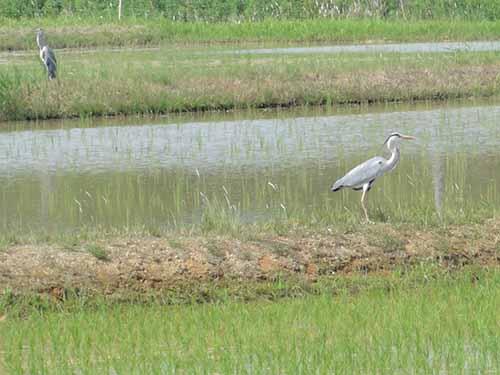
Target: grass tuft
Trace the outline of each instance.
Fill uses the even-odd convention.
[[[88,244],[85,246],[85,250],[99,260],[104,261],[108,261],[110,260],[109,256],[106,251],[105,248],[100,245],[94,244]]]

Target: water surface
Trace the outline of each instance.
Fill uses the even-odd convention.
[[[224,53],[267,55],[268,54],[319,54],[360,53],[446,53],[469,52],[477,52],[500,51],[500,41],[475,41],[471,42],[434,42],[410,43],[363,44],[318,46],[295,47],[275,48],[240,49],[241,50],[224,51]]]
[[[436,42],[402,43],[349,44],[305,46],[277,47],[268,48],[222,49],[213,48],[205,49],[194,48],[185,50],[188,53],[193,53],[197,55],[206,55],[207,53],[222,54],[251,55],[296,54],[329,54],[352,53],[447,53],[470,52],[489,52],[500,51],[500,41],[471,41],[469,42]],[[165,52],[170,52],[169,48],[154,47],[138,48],[87,48],[83,49],[79,48],[57,49],[57,55],[103,54],[101,53],[138,54]],[[35,51],[5,51],[0,53],[0,64],[7,64],[15,59],[30,58],[37,58],[39,54]]]
[[[500,105],[480,103],[450,104],[438,105],[369,107],[333,112],[326,109],[237,113],[150,119],[121,119],[89,121],[61,121],[54,123],[5,123],[0,133],[0,226],[1,230],[66,231],[83,227],[148,228],[179,226],[198,223],[210,207],[232,212],[242,220],[250,222],[286,216],[337,222],[349,217],[360,218],[359,193],[351,191],[329,192],[332,182],[358,163],[376,155],[388,155],[381,146],[387,134],[395,130],[416,136],[419,140],[402,144],[402,160],[395,171],[376,182],[368,197],[368,207],[376,219],[393,221],[432,220],[443,214],[464,215],[480,211],[492,216],[500,203],[497,187],[500,183]]]

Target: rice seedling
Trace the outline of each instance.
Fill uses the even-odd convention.
[[[173,120],[172,124],[151,124],[139,126],[82,127],[79,120],[76,127],[0,133],[0,147],[4,150],[9,171],[16,170],[15,176],[2,172],[0,202],[4,211],[0,224],[6,239],[10,235],[42,239],[48,235],[81,232],[67,240],[61,239],[61,244],[85,240],[77,236],[87,236],[92,243],[95,232],[147,233],[158,236],[185,229],[213,233],[240,235],[248,232],[248,225],[256,223],[276,233],[285,234],[295,226],[310,228],[347,227],[360,223],[359,194],[347,190],[333,195],[329,190],[332,181],[354,165],[372,155],[384,154],[379,145],[386,133],[396,128],[419,137],[418,142],[403,149],[401,163],[395,171],[376,184],[370,193],[368,209],[378,222],[426,226],[475,223],[496,216],[500,197],[495,193],[498,176],[490,171],[498,170],[494,156],[497,149],[495,120],[498,116],[498,108],[489,106],[456,108],[452,107],[418,111],[395,111],[329,116],[323,112],[305,115],[295,111],[292,117],[283,110],[266,118],[243,118],[236,121],[210,121],[210,115],[204,121]],[[60,163],[56,156],[62,151],[68,156]],[[221,119],[221,114],[214,114],[212,119]],[[235,149],[247,149],[243,154]]]
[[[317,295],[298,299],[282,299],[274,303],[260,302],[250,304],[231,301],[215,304],[197,304],[186,306],[163,306],[157,303],[146,305],[98,305],[91,309],[74,306],[71,313],[57,312],[32,313],[21,320],[12,311],[0,325],[2,340],[1,364],[7,372],[16,373],[43,371],[49,373],[79,372],[83,373],[108,372],[124,373],[229,372],[283,373],[384,372],[461,372],[465,368],[475,372],[497,372],[499,368],[500,339],[498,335],[499,273],[495,270],[472,270],[456,274],[438,273],[423,269],[418,271],[384,278],[368,277],[339,278]]]

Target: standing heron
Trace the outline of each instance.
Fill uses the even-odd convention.
[[[344,176],[335,182],[331,188],[333,192],[337,191],[343,188],[351,188],[354,190],[362,190],[361,203],[367,222],[370,222],[365,204],[364,202],[366,194],[370,189],[375,180],[386,172],[391,171],[396,167],[400,159],[400,153],[399,144],[401,139],[414,140],[415,138],[411,136],[403,135],[395,131],[394,133],[390,134],[384,143],[391,153],[391,157],[388,159],[378,156],[372,158],[355,167]]]
[[[45,38],[44,32],[38,28],[36,36],[36,41],[40,51],[40,57],[43,63],[47,70],[49,80],[56,79],[57,63],[53,50],[47,45]]]

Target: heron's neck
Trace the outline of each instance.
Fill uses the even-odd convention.
[[[391,151],[391,156],[387,161],[386,165],[386,169],[389,171],[395,168],[398,163],[400,159],[400,152],[398,144],[393,146],[388,149]]]
[[[41,49],[46,46],[46,43],[44,37],[41,35],[37,35],[37,44],[39,48],[40,49]]]

